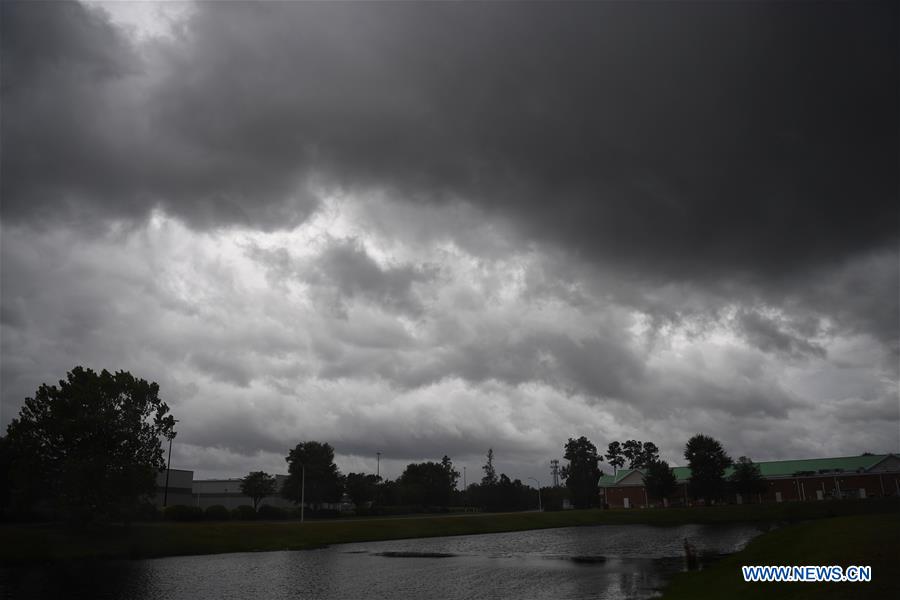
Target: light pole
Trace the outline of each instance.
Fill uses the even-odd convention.
[[[538,487],[537,488],[539,503],[539,511],[542,512],[543,510],[542,506],[541,491],[541,484],[536,478],[530,477],[527,479],[535,481]]]
[[[304,523],[305,495],[305,464],[301,464],[301,475],[300,498],[300,520],[301,524]]]
[[[166,436],[169,441],[168,458],[166,466],[166,478],[165,483],[164,494],[163,507],[167,507],[167,497],[169,482],[169,477],[171,460],[172,446],[172,441],[176,434],[173,430]],[[173,421],[173,427],[174,429],[174,423],[180,422],[177,419]]]

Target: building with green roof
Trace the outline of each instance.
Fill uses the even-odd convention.
[[[722,501],[734,503],[755,502],[820,501],[832,498],[863,498],[887,496],[900,497],[900,457],[893,454],[866,454],[857,456],[755,462],[768,489],[754,497],[744,497],[736,493],[729,493]],[[648,497],[643,483],[644,469],[622,469],[611,475],[603,474],[598,481],[604,506],[625,508],[661,505],[689,505],[693,503],[689,493],[690,468],[675,466],[672,470],[678,484],[678,490],[666,499],[653,499]],[[732,475],[734,468],[729,466],[725,473],[726,480]]]

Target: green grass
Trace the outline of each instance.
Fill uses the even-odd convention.
[[[127,557],[136,558],[233,552],[306,549],[339,543],[502,532],[559,527],[612,524],[632,524],[677,525],[686,523],[785,522],[844,515],[898,512],[900,503],[871,499],[864,501],[795,503],[669,509],[591,510],[547,512],[459,515],[407,518],[353,519],[299,523],[291,522],[157,523],[75,529],[54,524],[0,525],[0,561],[48,559]]]
[[[663,600],[707,598],[727,598],[731,600],[748,600],[755,599],[776,600],[780,598],[803,599],[844,599],[897,597],[900,586],[900,513],[875,515],[861,515],[818,520],[796,524],[770,532],[754,539],[742,552],[723,558],[704,571],[678,574],[664,591]],[[743,581],[741,565],[867,565],[872,567],[872,581],[867,583],[748,583]]]

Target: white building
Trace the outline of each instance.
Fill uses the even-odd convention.
[[[184,505],[189,505],[194,504],[193,491],[193,470],[170,469],[168,472],[168,486],[166,486],[167,470],[159,472],[156,479],[156,490],[154,500],[155,505],[159,507],[165,506]]]
[[[229,509],[233,509],[241,505],[253,506],[253,500],[241,492],[240,488],[242,479],[237,478],[229,479],[210,479],[194,480],[192,490],[193,495],[192,504],[204,508],[215,505],[222,505]],[[296,506],[295,502],[282,498],[281,489],[288,476],[276,474],[276,492],[271,496],[265,498],[260,502],[260,506],[267,505],[283,508],[290,508]]]

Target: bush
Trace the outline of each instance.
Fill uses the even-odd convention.
[[[321,519],[326,518],[328,519],[341,517],[342,513],[338,510],[330,509],[314,509],[310,507],[306,507],[304,514],[304,519]],[[289,509],[281,509],[285,514],[286,518],[300,520],[301,511],[299,507],[293,507]],[[260,514],[262,514],[262,507],[260,510]]]
[[[375,505],[367,509],[358,507],[357,506],[356,513],[359,516],[392,516],[397,515],[420,514],[426,513],[425,508],[420,505],[393,505],[389,506],[381,505]]]
[[[211,521],[225,521],[230,519],[230,511],[223,505],[213,505],[206,508],[204,516],[205,519]]]
[[[200,507],[181,505],[167,506],[163,511],[163,516],[165,520],[176,521],[200,521],[203,517],[203,511]]]
[[[248,505],[241,505],[231,511],[231,518],[237,520],[256,520],[257,514],[253,507]]]
[[[284,520],[288,518],[288,512],[284,509],[275,506],[263,505],[259,507],[257,514],[260,519],[273,520]]]

